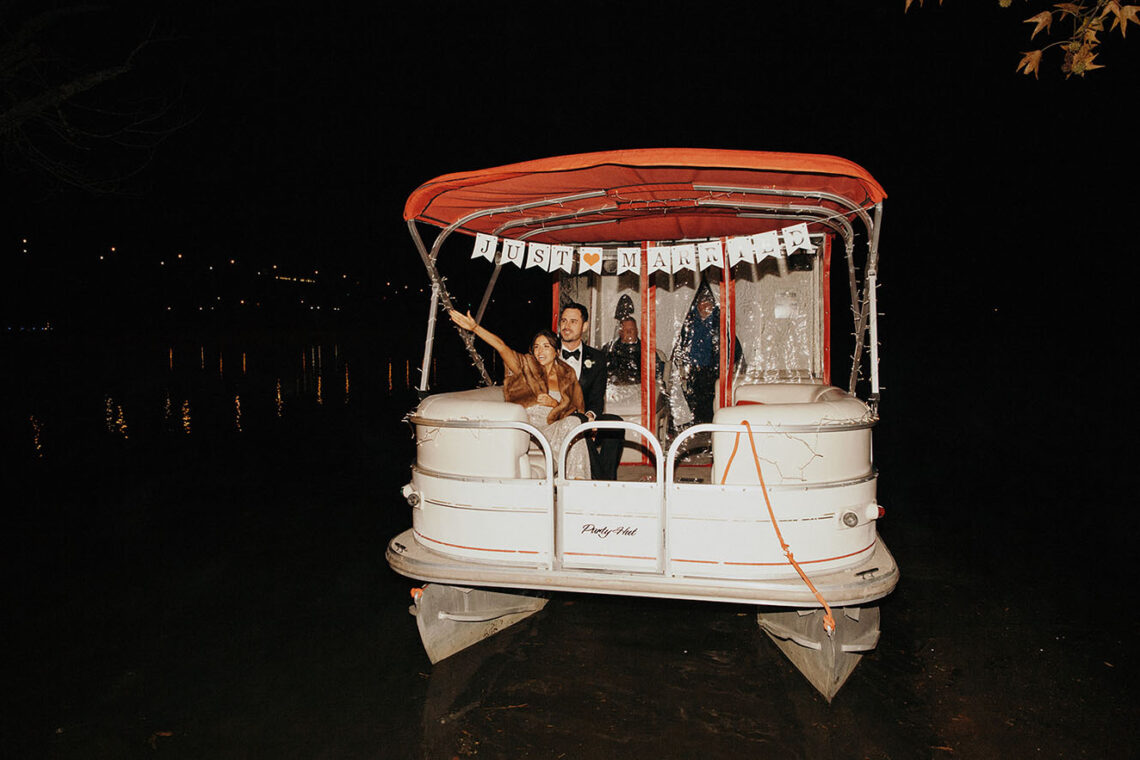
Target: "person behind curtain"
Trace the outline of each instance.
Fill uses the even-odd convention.
[[[707,283],[702,283],[693,302],[673,351],[672,362],[680,369],[682,394],[692,413],[694,424],[711,422],[713,418],[717,383],[720,371],[720,310]],[[732,357],[734,368],[742,360],[742,354],[739,341],[734,335]]]
[[[631,315],[621,320],[617,338],[605,347],[607,369],[610,383],[618,385],[639,385],[641,381],[641,357],[642,347],[637,322]],[[659,354],[655,357],[656,369],[656,382],[659,393],[664,385],[664,364]]]
[[[526,409],[529,422],[539,429],[551,444],[555,464],[559,461],[563,442],[567,433],[580,423],[575,415],[585,409],[581,389],[573,370],[557,357],[558,339],[549,329],[539,330],[531,341],[530,351],[525,354],[514,351],[498,336],[478,324],[470,315],[451,310],[450,317],[457,326],[472,332],[497,351],[503,361],[505,372],[503,389],[505,401],[521,404]],[[588,479],[590,475],[590,461],[585,439],[582,435],[573,444],[567,457],[565,477],[569,479]]]

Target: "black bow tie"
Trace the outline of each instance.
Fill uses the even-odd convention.
[[[580,358],[581,349],[577,349],[573,351],[570,351],[563,349],[562,354],[563,359],[568,359],[572,358],[576,360]]]

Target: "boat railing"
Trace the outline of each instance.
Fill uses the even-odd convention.
[[[550,569],[610,569],[673,576],[695,573],[693,546],[685,536],[674,536],[669,527],[709,512],[711,493],[717,493],[715,509],[736,521],[767,523],[769,518],[756,512],[764,509],[764,492],[786,492],[776,504],[778,514],[798,511],[807,492],[819,489],[873,489],[874,471],[838,481],[797,482],[788,484],[752,482],[710,483],[676,482],[678,464],[695,436],[718,433],[740,435],[737,457],[743,462],[753,459],[748,436],[843,432],[870,427],[861,421],[801,426],[727,423],[701,423],[682,431],[665,451],[656,435],[640,424],[623,421],[587,421],[568,431],[555,458],[550,442],[538,428],[527,422],[507,420],[449,420],[409,416],[409,423],[436,429],[519,430],[538,443],[544,464],[541,477],[479,475],[475,473],[440,472],[418,466],[427,475],[461,482],[468,503],[482,503],[481,494],[498,507],[529,506],[542,534],[533,547],[541,553],[540,566]],[[607,430],[634,431],[653,453],[653,481],[608,481],[569,479],[563,475],[573,441],[591,432]],[[618,554],[598,554],[584,544],[581,534],[586,524],[621,515],[621,525],[637,527],[637,550]],[[680,540],[683,560],[673,561]]]
[[[559,451],[556,515],[553,526],[558,560],[563,568],[591,570],[602,569],[659,574],[664,572],[666,526],[663,493],[664,454],[662,444],[646,427],[633,422],[596,420],[583,423],[568,432]],[[567,479],[563,475],[573,440],[589,432],[606,430],[632,432],[640,436],[652,452],[654,474],[651,481],[610,481]],[[622,523],[620,527],[608,526],[628,534],[626,550],[612,553],[583,541],[583,534],[593,520],[617,519]]]
[[[662,482],[663,454],[663,447],[655,435],[642,425],[626,421],[610,421],[596,420],[583,423],[569,431],[564,440],[560,452],[558,473],[563,473],[572,441],[583,433],[593,430],[619,430],[632,431],[640,435],[649,445],[652,450],[655,470],[654,482]],[[559,478],[559,485],[563,482],[563,478]]]

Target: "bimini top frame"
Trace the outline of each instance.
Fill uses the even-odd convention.
[[[876,297],[878,248],[885,191],[865,169],[845,159],[825,155],[695,149],[642,149],[563,156],[437,177],[411,193],[403,214],[432,283],[432,300],[420,390],[426,392],[437,312],[454,306],[436,264],[443,243],[456,230],[468,235],[480,233],[553,244],[600,244],[685,241],[754,234],[806,221],[810,231],[835,234],[844,239],[855,339],[849,389],[854,394],[865,346],[869,347],[870,403],[877,407],[879,393]],[[855,252],[859,228],[865,231],[865,270],[861,284],[856,272]],[[491,380],[470,334],[460,330],[478,370],[489,385]],[[417,221],[440,228],[429,249],[420,234]],[[481,320],[502,263],[496,265],[476,318]]]

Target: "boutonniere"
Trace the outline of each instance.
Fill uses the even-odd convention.
[[[594,364],[594,360],[588,358],[584,360],[583,364],[586,369],[591,368]]]

